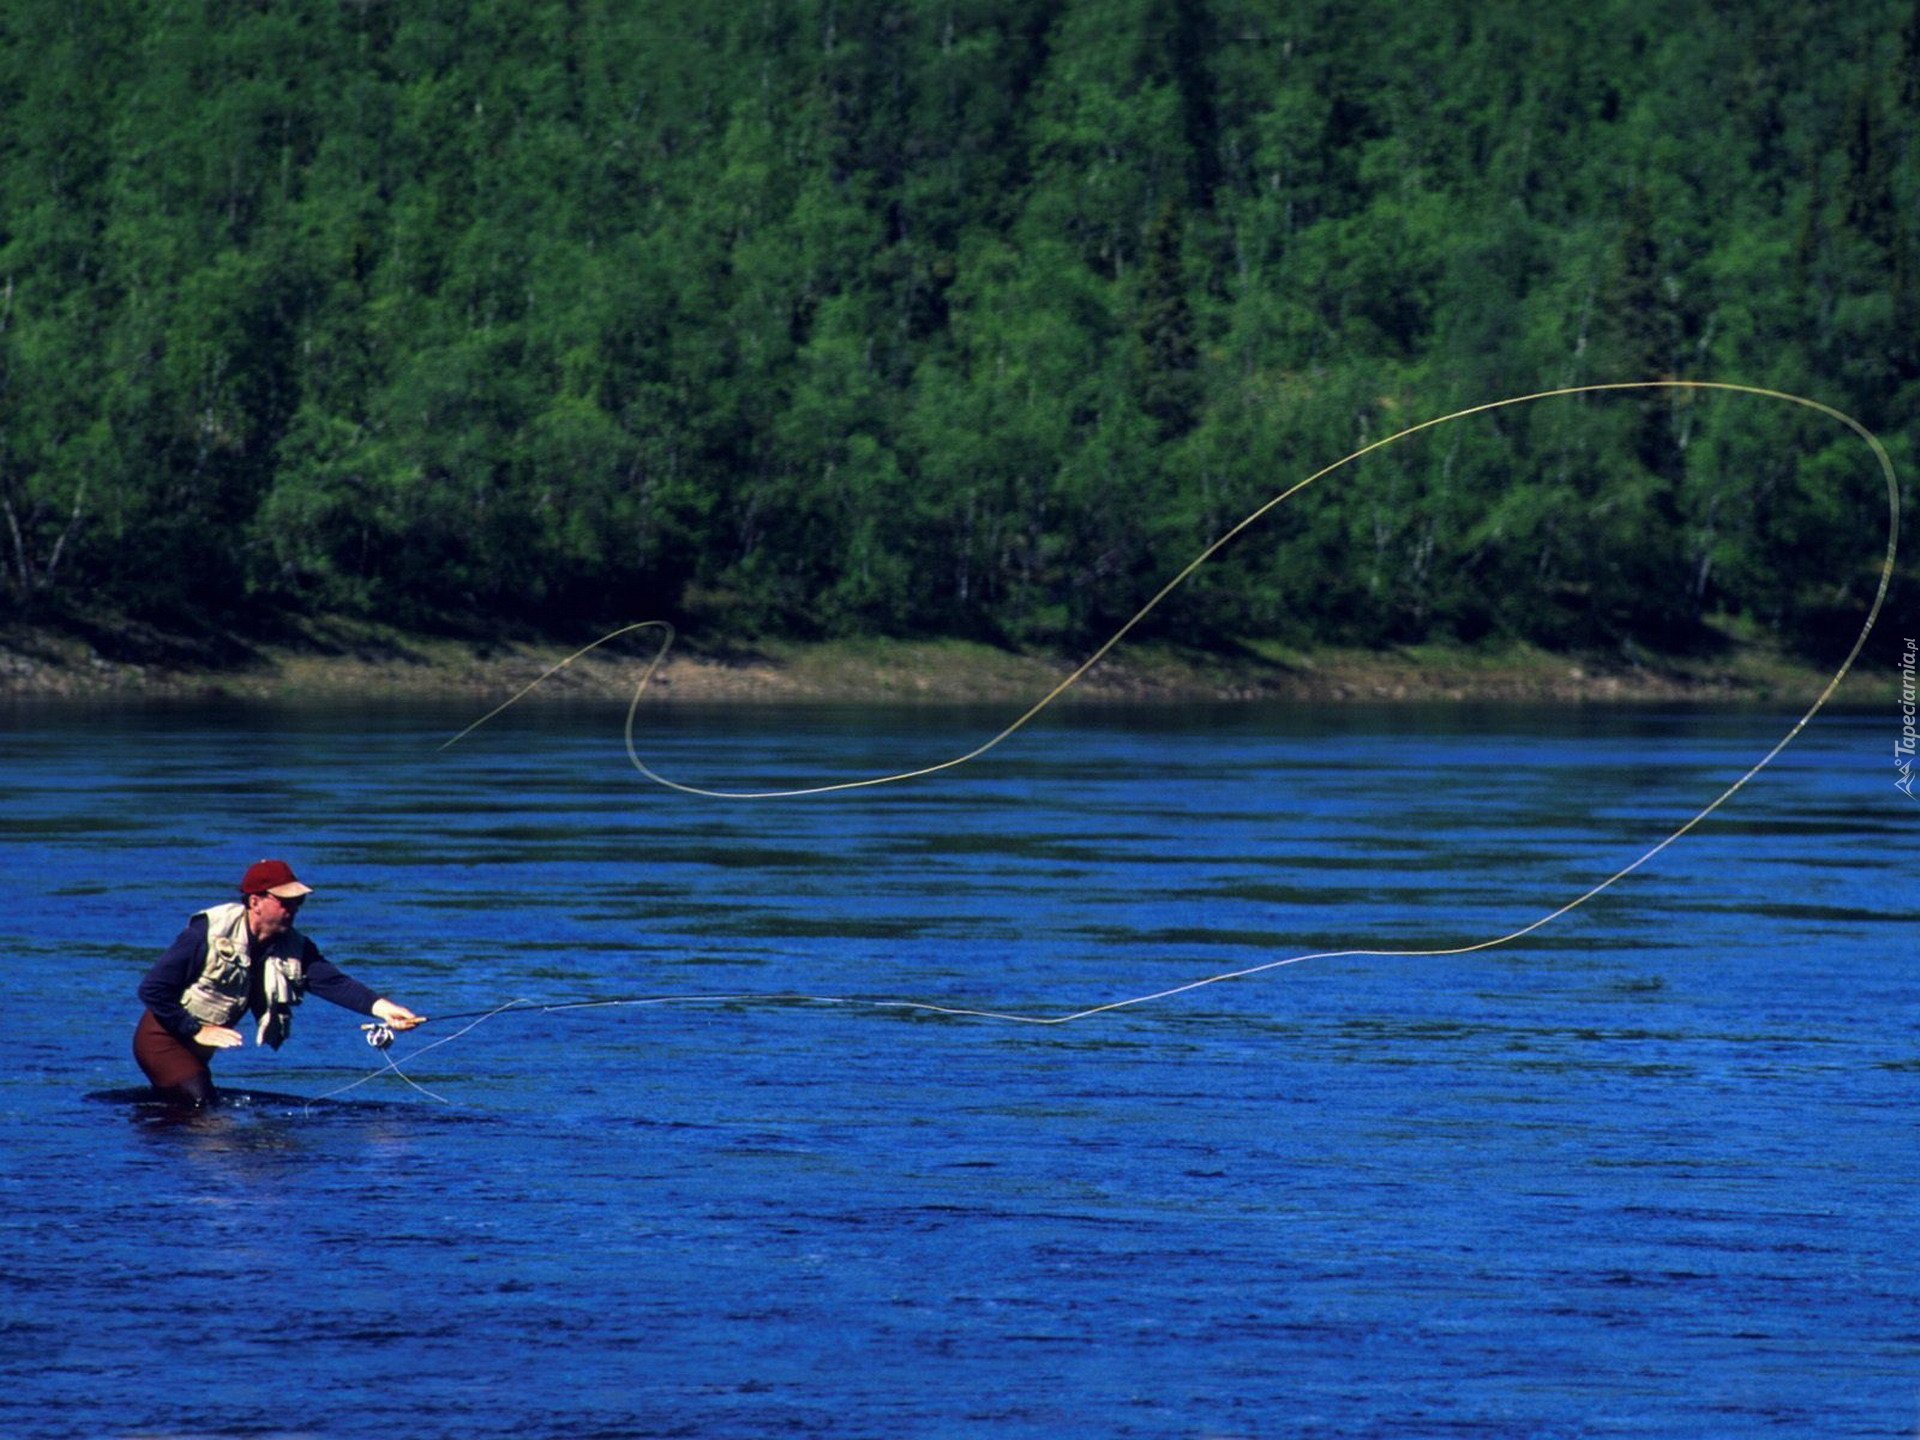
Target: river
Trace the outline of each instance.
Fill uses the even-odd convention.
[[[625,763],[618,712],[586,706],[516,711],[441,754],[468,714],[418,708],[22,707],[0,713],[0,932],[14,999],[13,1063],[0,1074],[0,1432],[10,1436],[829,1437],[1893,1436],[1920,1423],[1920,1207],[1915,1204],[1917,811],[1891,784],[1883,714],[1825,714],[1721,812],[1618,886],[1520,943],[1462,955],[1311,960],[1054,1027],[936,1014],[894,1000],[1049,1017],[1316,950],[1456,948],[1527,924],[1636,858],[1732,782],[1793,720],[1765,710],[1073,708],[968,766],[907,785],[781,802],[706,801],[649,787]],[[350,1013],[309,997],[285,1050],[228,1052],[215,1069],[239,1104],[186,1119],[127,1102],[135,984],[182,924],[263,855],[284,855],[316,889],[299,922],[346,969],[438,1021],[397,1041],[388,1071]],[[677,780],[744,789],[842,779],[940,760],[990,735],[1006,717],[966,710],[649,710],[636,737],[646,760]],[[662,1002],[538,1012],[590,997]]]

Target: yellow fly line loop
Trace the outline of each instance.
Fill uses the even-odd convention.
[[[627,710],[624,739],[631,763],[645,778],[668,789],[703,798],[748,800],[794,798],[886,785],[933,775],[979,759],[1021,730],[1078,683],[1159,606],[1230,543],[1301,491],[1364,457],[1422,433],[1471,417],[1563,397],[1648,390],[1719,392],[1755,396],[1793,404],[1823,415],[1850,429],[1869,447],[1885,477],[1889,500],[1889,527],[1886,556],[1870,611],[1849,654],[1787,740],[1824,705],[1852,667],[1878,617],[1893,575],[1900,519],[1897,475],[1890,457],[1879,438],[1854,418],[1820,401],[1787,392],[1733,382],[1661,379],[1566,386],[1471,406],[1415,424],[1355,450],[1273,496],[1207,545],[1075,668],[1008,725],[973,749],[933,764],[873,777],[794,788],[750,791],[722,790],[683,783],[658,773],[640,758],[634,735],[639,704],[673,644],[673,627],[665,621],[644,621],[620,627],[561,660],[442,745],[449,749],[520,701],[541,684],[593,651],[628,635],[651,629],[661,633],[661,644],[642,672]]]
[[[1884,444],[1858,420],[1820,401],[1783,391],[1732,382],[1662,379],[1562,387],[1472,406],[1413,425],[1352,452],[1272,497],[1203,549],[1074,670],[997,734],[965,753],[923,767],[857,780],[780,790],[728,791],[684,784],[657,773],[640,758],[633,738],[639,702],[672,643],[672,627],[654,620],[623,627],[567,657],[444,745],[454,745],[580,657],[622,636],[652,628],[662,632],[662,643],[642,674],[627,711],[625,733],[629,759],[644,777],[668,789],[706,798],[751,800],[801,797],[884,785],[933,775],[980,758],[1022,729],[1076,684],[1160,604],[1228,544],[1303,489],[1364,457],[1418,434],[1470,417],[1560,397],[1640,391],[1717,392],[1758,397],[1795,405],[1830,418],[1856,435],[1870,450],[1885,480],[1889,517],[1886,550],[1873,600],[1850,650],[1816,698],[1774,746],[1702,808],[1636,858],[1579,895],[1518,928],[1490,938],[1457,946],[1412,948],[1352,948],[1291,955],[1151,992],[1051,1015],[946,1005],[929,1002],[788,994],[752,996],[667,995],[565,1003],[537,1008],[758,1002],[858,1007],[968,1017],[1029,1025],[1062,1025],[1312,960],[1357,957],[1441,957],[1467,954],[1512,943],[1572,912],[1638,870],[1709,818],[1772,762],[1827,703],[1860,656],[1883,607],[1894,574],[1900,524],[1899,482]]]

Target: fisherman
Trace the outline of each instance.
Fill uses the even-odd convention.
[[[217,905],[191,916],[187,927],[146,974],[137,992],[146,1009],[133,1035],[133,1058],[161,1096],[198,1108],[218,1103],[209,1065],[216,1050],[243,1046],[243,1036],[233,1025],[249,1011],[257,1018],[256,1042],[277,1050],[290,1030],[293,1008],[307,991],[358,1013],[372,1016],[394,1031],[413,1028],[425,1019],[352,978],[324,958],[310,939],[293,928],[294,916],[311,891],[283,860],[267,859],[248,868],[238,888],[243,900]]]

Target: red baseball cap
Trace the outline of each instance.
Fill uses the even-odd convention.
[[[312,893],[311,888],[299,881],[286,861],[275,859],[264,859],[251,866],[242,878],[238,889],[243,895],[270,894],[282,899],[292,899]]]

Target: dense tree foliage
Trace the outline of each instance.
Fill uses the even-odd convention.
[[[1273,5],[1247,0],[655,0],[14,1],[0,10],[0,591],[15,609],[86,599],[180,622],[266,608],[569,626],[675,614],[722,634],[959,634],[1019,644],[1079,643],[1125,617],[1193,552],[1275,491],[1368,440],[1449,409],[1552,386],[1677,376],[1741,381],[1818,396],[1880,430],[1911,473],[1920,403],[1920,4],[1615,0],[1556,10],[1455,0]],[[1757,400],[1665,393],[1560,401],[1450,427],[1344,471],[1237,543],[1165,612],[1160,633],[1361,642],[1513,635],[1551,644],[1694,644],[1711,618],[1735,615],[1809,645],[1858,623],[1883,547],[1879,485],[1856,441],[1811,414]]]

